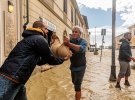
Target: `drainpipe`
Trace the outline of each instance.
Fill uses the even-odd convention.
[[[27,15],[26,16],[27,20],[25,24],[24,22],[23,29],[26,30],[27,26],[27,25],[29,22],[29,4],[28,0],[26,0],[26,8],[27,14],[26,12]]]

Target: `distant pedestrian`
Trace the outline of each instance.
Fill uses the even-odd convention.
[[[69,58],[68,54],[64,59],[56,58],[52,53],[50,50],[47,40],[45,38],[48,32],[47,26],[41,21],[35,21],[32,28],[29,28],[23,31],[22,35],[24,38],[19,42],[17,44],[13,50],[12,50],[7,58],[3,64],[0,69],[0,100],[27,100],[26,93],[25,84],[31,75],[36,65],[42,65],[47,63],[53,65],[55,65],[62,64],[64,60],[68,59]]]
[[[121,89],[120,82],[122,77],[123,79],[125,76],[125,81],[124,85],[129,86],[130,86],[129,80],[128,79],[131,73],[130,68],[130,62],[132,59],[135,63],[135,60],[132,56],[130,44],[131,37],[132,37],[130,32],[126,32],[124,35],[124,38],[119,41],[122,42],[122,43],[119,50],[119,56],[118,60],[119,58],[120,68],[118,76],[117,83],[115,87]]]
[[[72,82],[74,85],[75,93],[76,91],[75,96],[76,100],[80,100],[81,96],[81,86],[85,71],[86,67],[86,59],[85,55],[87,44],[86,40],[81,38],[82,37],[80,37],[83,32],[81,27],[77,26],[74,26],[72,30],[72,34],[70,38],[70,40],[67,38],[64,39],[65,46],[66,44],[70,49],[72,52],[73,53],[71,58],[70,59],[71,63],[70,67],[71,71]]]

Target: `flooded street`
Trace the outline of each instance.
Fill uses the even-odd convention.
[[[115,88],[115,82],[109,82],[110,73],[111,63],[111,50],[103,50],[103,54],[101,63],[100,61],[100,55],[93,55],[93,53],[92,52],[88,52],[87,55],[87,67],[83,82],[82,87],[82,99],[80,100],[135,100],[135,70],[133,69],[131,69],[131,76],[129,79],[131,86],[129,87],[124,86],[124,79],[122,79],[121,83],[122,89],[120,90]],[[74,91],[72,83],[71,84],[70,71],[68,67],[69,63],[68,61],[64,63],[64,64],[52,69],[42,73],[39,73],[35,75],[33,75],[27,83],[27,90],[28,100],[74,100]],[[118,75],[119,68],[119,64],[116,58],[116,72]],[[116,53],[116,57],[117,59],[118,52],[117,50]]]
[[[116,89],[115,86],[116,83],[114,82],[109,82],[110,73],[111,61],[111,51],[107,50],[104,50],[103,53],[102,61],[100,63],[100,56],[94,55],[91,53],[88,55],[91,57],[87,57],[87,70],[85,74],[83,85],[83,90],[87,93],[85,94],[84,95],[83,100],[135,100],[135,82],[135,70],[133,69],[131,69],[132,73],[130,79],[129,78],[131,85],[132,86],[128,87],[124,86],[124,80],[123,78],[121,82],[122,90]],[[116,51],[116,72],[118,76],[119,67],[119,63],[117,59],[118,51]],[[89,92],[91,93],[90,96],[86,96]]]
[[[134,65],[134,67],[131,67],[131,74],[129,68],[128,63],[120,62],[124,67],[121,68],[121,73],[119,74],[118,83],[116,87],[116,81],[114,82],[109,81],[111,70],[115,71],[110,67],[115,65],[112,62],[112,49],[115,49],[115,57],[116,73],[117,78],[120,68],[118,58],[119,48],[121,52],[120,58],[127,61],[131,59],[135,61],[135,4],[135,0],[0,0],[0,100],[5,98],[10,99],[15,99],[22,98],[21,94],[24,89],[22,85],[26,85],[26,93],[28,100],[73,100],[77,99],[81,97],[81,100],[135,100],[135,67],[135,62],[131,62],[130,64]],[[121,79],[126,73],[126,76],[132,75],[130,77],[126,77],[126,83],[124,78]],[[102,54],[102,58],[100,62],[101,52],[100,48],[104,48]],[[133,58],[128,56],[131,56],[131,49],[132,49]],[[77,72],[73,72],[71,77],[71,70],[74,71],[79,71]],[[80,90],[80,82],[82,81],[81,87],[81,93]],[[75,68],[70,69],[70,65]],[[85,73],[84,73],[84,66],[86,69]],[[51,65],[52,64],[61,64],[59,65]],[[71,57],[71,65],[69,57]],[[73,85],[72,80],[73,81],[76,86]],[[98,56],[97,52],[93,52],[98,50]],[[86,52],[86,59],[85,56],[85,50]],[[83,80],[82,79],[83,74],[84,75]],[[65,59],[67,61],[62,61]],[[47,63],[51,64],[49,65],[45,63]],[[121,80],[119,85],[120,78]],[[124,86],[126,85],[130,87]]]

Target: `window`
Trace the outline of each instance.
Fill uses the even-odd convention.
[[[67,0],[64,0],[63,5],[63,10],[67,15]]]
[[[71,21],[73,24],[73,8],[71,8]]]
[[[76,17],[76,25],[80,25],[78,23],[78,19]]]

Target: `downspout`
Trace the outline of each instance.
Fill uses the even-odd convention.
[[[26,8],[27,14],[26,12],[27,15],[26,16],[27,20],[25,24],[24,22],[23,29],[26,30],[27,26],[27,25],[29,22],[29,2],[30,1],[26,0]]]
[[[76,16],[77,13],[76,12],[76,7],[75,9],[75,25],[77,25],[76,22],[77,17],[76,19],[77,14]]]

